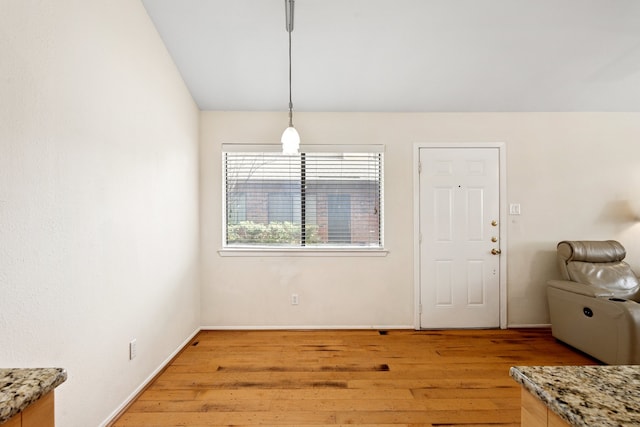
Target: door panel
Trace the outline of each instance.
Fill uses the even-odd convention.
[[[435,285],[437,290],[436,299],[436,306],[450,306],[452,303],[453,290],[452,281],[452,265],[451,261],[437,260],[435,261],[436,273],[436,278]]]
[[[486,291],[483,278],[484,276],[484,262],[473,261],[468,261],[467,267],[468,275],[467,290],[468,288],[467,303],[469,305],[483,305],[485,302],[485,295]]]
[[[495,148],[420,148],[420,159],[422,169],[419,180],[420,232],[422,237],[420,245],[420,304],[422,308],[420,319],[420,328],[461,328],[498,327],[500,323],[500,298],[499,255],[492,255],[490,250],[499,248],[499,243],[492,242],[492,237],[499,238],[499,150]]]

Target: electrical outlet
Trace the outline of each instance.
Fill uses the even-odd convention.
[[[133,360],[137,355],[137,341],[138,340],[134,339],[130,341],[129,346],[129,360]]]
[[[292,294],[291,297],[291,305],[298,305],[299,303],[299,298],[298,294]]]

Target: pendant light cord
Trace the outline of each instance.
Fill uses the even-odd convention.
[[[288,50],[289,68],[289,126],[293,128],[293,122],[292,118],[293,116],[292,109],[293,111],[292,96],[292,57],[292,50],[291,43],[292,35],[291,37],[292,28],[288,27],[289,51]]]

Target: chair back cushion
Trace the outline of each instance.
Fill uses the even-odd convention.
[[[557,250],[559,266],[564,279],[588,285],[592,285],[606,288],[612,291],[616,297],[622,298],[633,299],[640,290],[640,284],[636,276],[627,263],[623,261],[626,255],[626,250],[618,241],[564,241],[559,243]]]

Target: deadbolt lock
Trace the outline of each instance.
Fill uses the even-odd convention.
[[[491,242],[495,242],[493,243],[497,242],[498,238],[497,240],[497,236],[496,238],[495,236],[491,238]]]
[[[495,220],[494,219],[491,223],[491,225],[495,227],[496,226],[498,225],[497,221]]]

